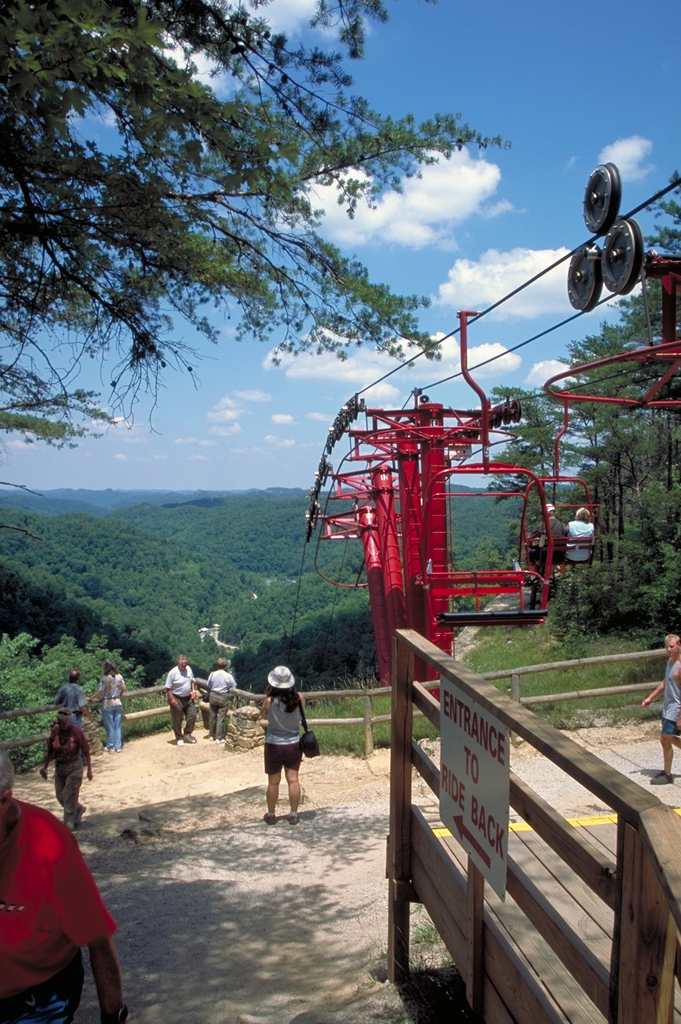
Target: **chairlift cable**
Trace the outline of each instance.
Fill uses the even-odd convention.
[[[495,302],[469,321],[470,326],[560,265],[596,239],[599,235],[592,235],[586,243],[581,243],[568,253]],[[666,194],[681,185],[681,176],[627,213],[622,219],[627,220],[660,199]],[[582,315],[582,311],[527,341],[470,368],[475,369],[488,364],[538,339]],[[422,350],[361,390],[356,394],[361,395],[425,354]],[[458,327],[439,339],[439,344],[458,334],[460,329]],[[462,375],[459,373],[425,387],[430,388]],[[598,305],[612,298],[612,296],[606,296]]]

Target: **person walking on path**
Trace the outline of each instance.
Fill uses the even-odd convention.
[[[122,730],[123,710],[121,698],[126,689],[125,683],[117,671],[115,663],[107,659],[103,663],[103,673],[95,699],[102,701],[102,719],[106,732],[107,741],[106,746],[109,753],[120,752],[122,748]]]
[[[168,673],[165,684],[171,711],[171,717],[177,746],[183,746],[185,742],[190,743],[196,743],[196,738],[192,735],[197,717],[197,708],[195,702],[197,693],[193,670],[187,665],[187,658],[183,653],[177,656],[177,665]]]
[[[70,710],[72,723],[82,728],[83,714],[89,721],[93,721],[88,705],[88,700],[80,683],[81,673],[76,669],[72,669],[69,673],[68,682],[61,687],[54,699],[54,703]]]
[[[220,657],[217,661],[217,670],[210,673],[207,682],[207,696],[210,704],[209,727],[209,741],[224,742],[224,723],[229,691],[237,686],[233,676],[227,670],[227,660]]]
[[[673,784],[673,778],[671,772],[673,756],[673,747],[681,748],[681,676],[681,641],[678,635],[670,634],[665,639],[666,650],[669,658],[664,678],[655,688],[651,694],[642,701],[642,707],[648,707],[657,696],[664,691],[660,740],[663,751],[663,770],[651,779],[651,785]]]
[[[14,770],[6,751],[0,749],[0,984],[0,1021],[10,1024],[70,1024],[80,1003],[83,980],[81,946],[87,944],[99,1002],[101,1024],[117,1024],[126,1020],[128,1012],[123,1000],[121,972],[113,936],[117,926],[105,907],[75,839],[47,810],[13,798]]]
[[[83,778],[83,758],[87,766],[87,778],[91,781],[93,777],[89,744],[82,730],[71,723],[71,712],[67,709],[61,709],[57,715],[57,723],[52,729],[48,738],[45,759],[39,774],[46,780],[48,767],[51,761],[55,760],[55,771],[54,776],[56,797],[63,810],[64,825],[71,831],[77,830],[86,808],[78,800]]]
[[[298,776],[302,755],[300,747],[300,727],[302,720],[300,710],[304,705],[304,698],[296,690],[294,677],[286,666],[277,666],[268,675],[268,685],[260,716],[268,721],[268,725],[264,750],[265,772],[269,776],[266,797],[268,810],[263,819],[269,824],[277,823],[275,811],[278,799],[282,767],[285,773],[288,789],[290,808],[288,818],[289,824],[299,824],[298,809],[301,793]]]

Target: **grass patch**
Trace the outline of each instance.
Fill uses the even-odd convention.
[[[364,725],[347,726],[333,725],[316,727],[315,731],[323,754],[346,754],[360,756],[364,754]],[[307,692],[306,697],[306,714],[309,719],[338,718],[362,718],[364,711],[363,697],[341,698],[337,700],[323,699],[314,699],[314,692]],[[417,740],[425,738],[436,739],[440,733],[426,719],[414,719],[414,738]],[[373,729],[375,747],[390,747],[390,722],[376,724]],[[391,711],[391,703],[390,690],[387,690],[386,695],[372,698],[372,716],[388,715]]]
[[[487,630],[481,638],[478,646],[466,655],[465,663],[480,674],[529,665],[630,652],[640,649],[635,643],[618,638],[583,638],[563,644],[552,638],[545,626],[527,629]],[[521,696],[547,695],[582,690],[613,687],[638,683],[649,683],[651,688],[663,677],[666,661],[665,657],[627,664],[594,665],[521,676]],[[614,725],[635,721],[651,722],[659,720],[659,707],[644,709],[640,706],[645,691],[641,692],[530,706],[532,711],[555,726],[564,729],[598,725]],[[510,679],[492,681],[502,692],[510,693]]]

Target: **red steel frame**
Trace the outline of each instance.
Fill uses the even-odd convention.
[[[350,468],[332,475],[333,483],[322,519],[322,539],[353,538],[362,540],[376,643],[381,684],[390,685],[391,641],[394,629],[404,626],[415,629],[445,651],[452,653],[456,627],[470,623],[521,624],[544,622],[549,582],[530,567],[505,570],[465,571],[454,569],[449,544],[448,500],[450,479],[458,475],[522,475],[543,494],[540,478],[524,468],[490,461],[491,438],[504,441],[513,435],[491,426],[501,418],[468,371],[467,319],[476,314],[466,310],[460,313],[462,374],[480,398],[480,410],[453,410],[417,394],[414,408],[403,410],[366,409],[368,425],[365,429],[347,429],[352,448],[343,461]],[[497,594],[516,594],[519,602],[516,610],[487,614],[482,605]],[[534,580],[541,589],[541,607],[532,613],[525,608],[524,589]],[[451,611],[456,597],[474,598],[475,611]],[[552,541],[545,504],[542,509],[543,527],[547,535],[549,566]],[[425,681],[433,677],[425,665],[415,664],[415,677]],[[471,445],[480,445],[480,461],[460,465],[471,453]]]

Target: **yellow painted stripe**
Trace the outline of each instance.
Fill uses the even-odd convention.
[[[566,819],[566,823],[574,827],[586,827],[613,824],[617,824],[617,814],[604,816]],[[510,832],[520,832],[533,831],[533,827],[523,821],[510,823],[508,827]],[[433,835],[438,838],[442,838],[451,837],[451,831],[445,827],[433,828],[432,831]],[[681,808],[673,808],[676,814],[681,817]]]

